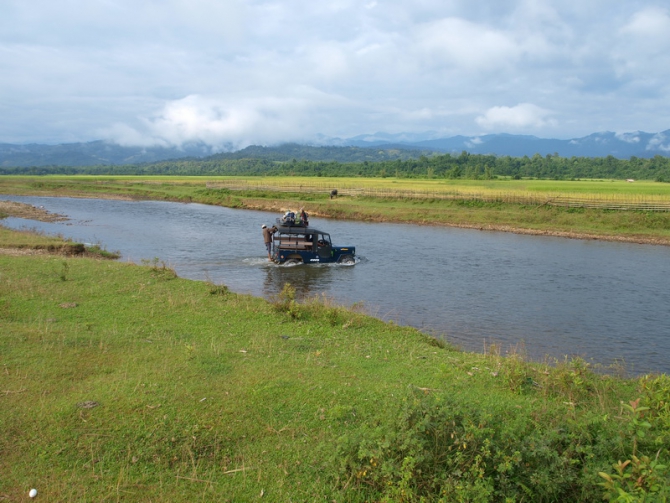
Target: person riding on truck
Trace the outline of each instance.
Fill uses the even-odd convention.
[[[300,224],[305,226],[306,227],[309,225],[308,220],[308,216],[304,209],[305,208],[300,208],[300,215],[299,213]]]

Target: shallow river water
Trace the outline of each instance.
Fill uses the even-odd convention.
[[[342,304],[362,303],[371,315],[416,327],[468,350],[482,351],[486,344],[495,343],[508,350],[522,350],[534,359],[580,356],[591,362],[605,365],[622,361],[630,373],[670,372],[670,247],[531,236],[438,227],[336,221],[312,218],[309,225],[330,233],[334,244],[357,246],[358,262],[353,266],[334,265],[282,267],[267,263],[260,225],[274,223],[275,214],[202,205],[147,201],[136,202],[111,200],[1,196],[69,216],[69,222],[45,223],[12,218],[4,219],[7,227],[36,229],[88,243],[97,243],[133,262],[158,258],[174,268],[181,277],[222,283],[239,292],[268,297],[280,291],[286,281],[292,283],[301,295],[324,294]]]

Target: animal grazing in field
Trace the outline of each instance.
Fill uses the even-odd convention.
[[[332,197],[337,197],[338,193],[337,189],[332,189],[330,193],[330,199],[334,198]]]

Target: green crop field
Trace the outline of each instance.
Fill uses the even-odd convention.
[[[643,196],[661,197],[670,200],[670,184],[647,181],[628,182],[620,180],[581,180],[577,181],[545,180],[468,180],[385,178],[342,177],[337,178],[280,176],[272,177],[191,176],[104,176],[80,175],[55,175],[38,177],[20,176],[6,176],[0,178],[0,189],[15,186],[30,186],[42,182],[46,185],[62,184],[76,186],[121,186],[125,185],[202,186],[209,184],[238,184],[252,187],[256,186],[301,188],[305,191],[318,191],[368,189],[442,193],[483,194],[489,193],[532,194],[536,193],[569,194],[579,194],[591,196],[611,196],[622,195],[637,198]]]

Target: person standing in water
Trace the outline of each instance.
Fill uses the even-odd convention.
[[[272,260],[271,254],[272,248],[273,235],[276,230],[276,227],[269,228],[264,223],[262,226],[262,230],[264,241],[266,248],[268,256],[268,260]]]

